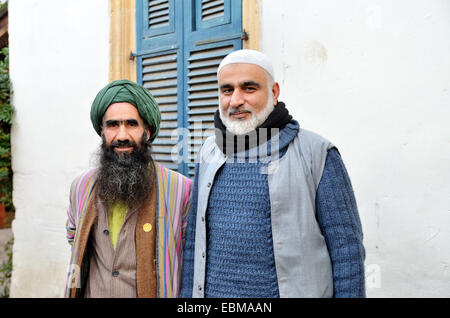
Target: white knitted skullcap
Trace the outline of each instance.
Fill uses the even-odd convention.
[[[217,73],[218,74],[224,66],[231,64],[254,64],[259,66],[266,70],[274,80],[274,72],[272,63],[268,57],[264,54],[258,51],[254,50],[246,49],[235,51],[226,56],[219,65]]]

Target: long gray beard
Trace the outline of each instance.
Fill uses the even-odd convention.
[[[150,146],[146,144],[143,137],[140,148],[134,144],[134,151],[130,154],[123,154],[119,155],[113,151],[113,147],[107,147],[104,140],[100,149],[99,158],[100,167],[97,181],[98,183],[98,194],[100,199],[105,203],[107,207],[111,207],[115,202],[122,202],[130,209],[139,209],[149,196],[152,190],[154,175],[154,168]]]

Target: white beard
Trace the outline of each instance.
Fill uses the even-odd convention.
[[[247,120],[239,120],[241,119],[231,120],[230,118],[230,114],[233,108],[229,106],[226,116],[222,115],[222,111],[219,111],[220,117],[227,130],[236,135],[243,135],[248,133],[252,131],[262,124],[267,118],[274,109],[273,99],[274,100],[272,92],[269,92],[269,96],[268,101],[266,107],[259,112],[260,113],[255,114],[253,110],[245,109],[251,113],[251,118]]]

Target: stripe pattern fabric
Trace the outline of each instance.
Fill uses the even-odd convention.
[[[66,236],[69,243],[72,247],[76,234],[76,225],[80,219],[82,220],[87,207],[98,172],[98,169],[92,169],[86,173],[81,175],[72,182],[70,193],[70,202],[69,209],[67,214],[68,218],[66,225]],[[72,257],[76,255],[72,255],[71,262],[76,258]]]
[[[178,297],[180,291],[181,273],[183,255],[184,239],[190,202],[191,188],[191,180],[180,174],[155,163],[157,190],[156,226],[157,230],[156,238],[157,286],[157,296],[163,298],[171,298]],[[71,185],[70,196],[70,203],[67,213],[68,217],[66,225],[67,239],[72,246],[72,252],[66,287],[65,297],[70,297],[70,290],[74,276],[80,271],[81,264],[76,264],[78,248],[76,241],[77,234],[83,226],[83,222],[86,211],[98,173],[98,169],[92,169],[75,179]]]

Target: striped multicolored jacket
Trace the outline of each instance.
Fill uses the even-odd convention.
[[[156,227],[156,259],[157,297],[166,298],[179,297],[181,278],[181,272],[183,256],[184,238],[190,202],[191,188],[191,180],[176,172],[155,163],[157,180]],[[95,213],[90,212],[88,207],[91,200],[94,187],[97,177],[98,169],[93,169],[81,175],[73,181],[70,192],[70,205],[67,212],[68,218],[66,226],[67,232],[67,238],[72,247],[72,252],[66,288],[65,297],[80,297],[81,277],[86,274],[86,247],[90,232],[96,217]],[[146,297],[149,293],[140,291],[138,282],[138,296]],[[139,263],[139,254],[136,259]]]

